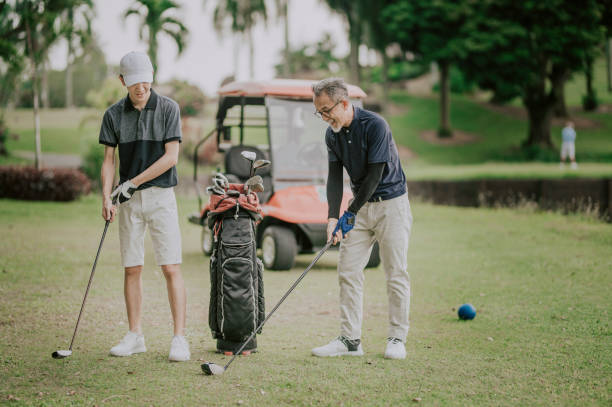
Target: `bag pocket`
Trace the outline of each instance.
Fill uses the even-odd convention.
[[[237,342],[244,341],[256,329],[256,318],[257,300],[254,290],[253,269],[254,265],[251,259],[239,257],[232,257],[225,260],[221,266],[222,291],[220,308],[221,314],[221,321],[220,328],[224,338],[230,340]]]

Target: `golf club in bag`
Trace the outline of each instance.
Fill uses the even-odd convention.
[[[203,372],[207,375],[219,375],[224,373],[235,359],[251,341],[255,336],[257,332],[261,331],[265,323],[280,306],[289,295],[296,287],[314,265],[329,248],[332,245],[333,237],[318,253],[311,263],[298,278],[265,318],[253,332],[250,336],[234,354],[234,355],[225,366],[223,366],[210,362],[206,362],[201,365]]]
[[[85,304],[90,288],[94,275],[97,263],[101,249],[111,220],[106,220],[104,229],[95,258],[89,280],[78,316],[69,348],[68,350],[58,350],[53,352],[52,355],[53,358],[58,359],[65,358],[71,356],[74,342],[81,318]],[[115,205],[118,197],[118,195],[113,198],[112,204]]]

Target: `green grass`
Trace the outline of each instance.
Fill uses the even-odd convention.
[[[8,403],[9,395],[20,400],[9,405],[342,405],[407,405],[420,396],[422,405],[610,405],[612,360],[610,319],[612,275],[612,228],[587,217],[534,212],[529,209],[464,209],[413,203],[414,222],[409,255],[409,270],[412,282],[411,325],[405,362],[382,359],[386,334],[387,302],[383,269],[366,272],[363,337],[365,357],[321,359],[310,356],[310,348],[330,341],[338,332],[337,252],[327,253],[268,323],[258,340],[260,353],[238,359],[226,374],[214,378],[201,375],[199,359],[223,363],[228,358],[216,354],[207,324],[209,285],[207,260],[199,252],[199,229],[185,220],[195,205],[193,196],[179,196],[184,263],[182,268],[188,291],[188,332],[193,360],[179,365],[166,362],[172,327],[164,280],[154,262],[148,237],[144,290],[144,328],[149,352],[129,358],[109,358],[108,349],[127,331],[116,225],[112,225],[106,239],[72,356],[60,361],[49,357],[54,350],[67,348],[103,227],[98,197],[90,196],[72,203],[0,201],[0,285],[0,400]],[[312,255],[304,255],[290,272],[265,272],[266,303],[269,311],[311,259]],[[479,313],[473,322],[458,322],[455,309],[464,302],[473,302]]]

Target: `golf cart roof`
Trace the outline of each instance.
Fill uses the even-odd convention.
[[[272,96],[294,98],[312,99],[313,94],[312,89],[312,84],[316,81],[310,80],[286,79],[270,79],[272,80],[242,81],[232,82],[220,88],[218,92],[219,96],[234,96],[257,97]],[[357,86],[348,84],[349,98],[360,99],[365,98],[366,94],[362,89]]]

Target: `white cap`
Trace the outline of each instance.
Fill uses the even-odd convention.
[[[153,66],[147,54],[140,52],[133,51],[123,56],[120,62],[120,73],[123,77],[125,83],[128,87],[138,83],[144,82],[153,83]]]

